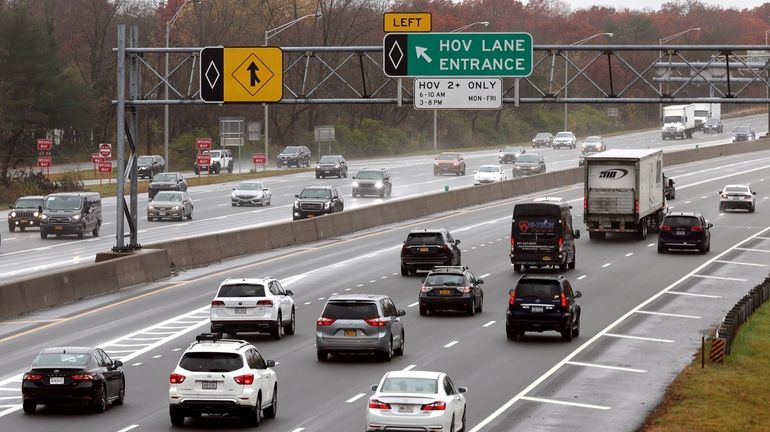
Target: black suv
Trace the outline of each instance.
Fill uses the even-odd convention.
[[[401,252],[401,274],[405,276],[413,274],[418,270],[429,270],[436,266],[461,266],[461,252],[457,245],[461,242],[454,239],[449,231],[445,229],[415,229],[410,232],[403,244]]]
[[[148,194],[150,201],[159,191],[179,191],[186,192],[188,188],[186,181],[181,173],[177,172],[169,172],[156,175],[151,182],[148,189]]]
[[[344,201],[338,188],[331,186],[311,186],[303,188],[300,194],[295,195],[296,199],[293,208],[293,220],[304,219],[310,217],[314,217],[343,211],[344,207]]]
[[[294,165],[298,167],[309,167],[311,159],[311,152],[307,146],[287,146],[282,152],[277,155],[277,163],[279,167],[285,166],[288,167]]]
[[[526,331],[535,331],[539,332],[553,330],[560,332],[562,337],[566,341],[571,341],[573,337],[578,337],[580,329],[581,308],[575,301],[582,296],[580,291],[573,291],[570,282],[562,276],[526,275],[520,278],[515,288],[509,291],[509,304],[506,316],[506,333],[508,340],[514,341]]]
[[[137,174],[141,179],[146,177],[152,179],[155,175],[163,172],[165,168],[165,160],[159,155],[142,155],[137,158]]]
[[[419,313],[423,316],[434,310],[446,309],[463,310],[472,316],[477,312],[482,312],[484,295],[481,286],[485,281],[476,278],[467,266],[439,266],[433,268],[423,282],[419,296]]]
[[[44,196],[23,196],[16,200],[15,204],[10,207],[10,211],[8,215],[8,226],[10,232],[14,232],[17,227],[23,232],[27,227],[39,227],[42,214],[41,208],[44,204]]]
[[[377,169],[369,169],[365,168],[358,171],[357,174],[353,177],[352,192],[353,197],[369,195],[377,195],[381,197],[390,196],[392,192],[392,182],[389,170],[385,168]]]
[[[704,134],[709,133],[723,133],[723,125],[720,119],[710,118],[705,121],[702,127]]]
[[[710,228],[714,225],[709,221],[704,219],[702,213],[692,212],[671,212],[665,216],[659,228],[659,236],[657,249],[659,253],[664,253],[671,249],[697,249],[702,255],[710,251],[710,238],[711,240]]]
[[[315,168],[315,173],[316,179],[325,178],[328,176],[334,176],[340,178],[347,177],[348,169],[346,161],[342,155],[326,155],[321,157]]]

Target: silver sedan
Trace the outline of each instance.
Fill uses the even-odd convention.
[[[161,191],[156,194],[153,199],[148,205],[147,210],[147,220],[150,221],[161,219],[177,219],[181,221],[186,217],[188,220],[192,220],[193,208],[193,204],[186,192],[176,191]]]

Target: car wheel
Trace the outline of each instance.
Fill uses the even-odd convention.
[[[575,269],[576,265],[576,254],[573,254],[573,259],[569,262],[568,267],[568,269],[572,270]]]
[[[285,334],[290,335],[294,335],[296,330],[296,322],[295,311],[296,310],[292,309],[290,323],[285,326],[284,330]]]
[[[77,235],[78,239],[83,239],[85,235],[86,227],[85,222],[82,226],[80,231]]]
[[[108,395],[106,385],[103,385],[98,399],[93,406],[93,410],[97,413],[103,413],[106,411],[108,403]]]
[[[706,254],[707,250],[707,248],[708,247],[704,246],[700,248],[699,249],[699,253],[702,254]]]
[[[46,239],[48,235],[48,234],[42,231],[41,230],[40,235],[41,239]]]
[[[522,265],[520,264],[514,264],[513,267],[515,273],[521,273],[522,271]]]
[[[398,349],[395,350],[395,355],[402,356],[403,356],[405,348],[405,337],[404,332],[402,329],[401,336],[401,344]]]
[[[185,421],[185,416],[179,413],[177,409],[171,408],[170,411],[170,419],[172,426],[179,427],[183,426]]]
[[[754,213],[755,211],[755,206],[752,206],[749,210],[750,213]]]
[[[401,264],[401,275],[404,276],[408,276],[410,272],[409,271],[408,267],[403,264]]]
[[[36,413],[37,403],[31,400],[24,400],[23,403],[23,409],[24,413],[30,415]]]
[[[380,192],[379,196],[381,197],[379,198],[384,198],[385,196],[385,191],[383,190],[384,191]]]
[[[638,236],[639,240],[645,240],[647,237],[648,232],[648,228],[646,223],[646,219],[645,221],[642,221],[642,225],[638,232]]]
[[[9,230],[10,232],[14,232],[15,230],[15,226],[11,224],[9,224]]]
[[[466,414],[466,409],[464,409],[463,412],[461,423],[461,429],[457,432],[466,432],[467,427]]]
[[[469,316],[474,316],[476,312],[477,308],[475,298],[473,298],[470,306],[468,310],[466,311]]]
[[[576,323],[575,327],[572,331],[572,337],[575,338],[579,337],[580,331],[580,316],[578,315],[577,323]]]
[[[257,398],[256,405],[249,414],[249,418],[248,419],[251,426],[256,427],[260,425],[262,418],[262,413],[261,394]]]
[[[510,326],[506,326],[506,336],[509,341],[516,341],[519,334],[519,331],[514,327]]]
[[[192,209],[189,214],[188,216],[187,214],[187,219],[190,220],[194,219],[193,218],[192,213]]]
[[[572,340],[572,330],[571,325],[561,330],[561,334],[562,338],[564,341],[569,342]]]
[[[126,388],[125,384],[125,380],[123,380],[118,396],[118,398],[114,401],[113,402],[114,405],[123,405],[124,403]]]
[[[278,400],[277,396],[278,390],[277,389],[277,385],[274,387],[272,399],[270,407],[269,407],[264,410],[264,414],[265,418],[269,418],[272,419],[276,417],[277,411],[277,406]]]
[[[355,198],[357,197],[357,193],[356,192],[352,192],[352,197]]]
[[[238,204],[234,202],[230,204],[233,206],[231,207],[237,207]]]
[[[455,418],[456,417],[452,416],[449,432],[455,432]]]
[[[276,322],[271,330],[271,337],[275,340],[280,340],[283,336],[284,331],[284,327],[282,321],[282,317],[280,313],[279,311],[279,313]]]
[[[315,177],[317,178],[315,179],[320,179],[320,175],[318,174],[317,173]]]
[[[566,259],[565,257],[565,262],[559,265],[559,268],[560,272],[565,272],[567,271],[568,263],[567,264]]]
[[[419,308],[419,312],[420,316],[426,316],[429,314],[429,310],[426,306],[422,306],[422,304]]]
[[[710,252],[710,240],[709,240],[706,246],[706,252]]]
[[[666,253],[666,248],[660,243],[658,243],[657,248],[657,252],[660,253]]]
[[[100,224],[97,220],[97,223],[92,231],[92,236],[95,237],[99,237]]]
[[[317,350],[317,360],[321,362],[325,362],[328,360],[328,356],[329,356],[328,352],[319,350],[318,352]]]
[[[480,300],[477,306],[477,311],[478,313],[482,313],[483,311],[483,304],[484,300],[483,293],[481,297],[480,295]]]
[[[720,212],[724,212],[725,210],[725,206],[721,204],[719,206],[719,210]]]
[[[392,337],[389,341],[388,345],[385,350],[381,352],[381,356],[383,361],[389,362],[392,360],[393,354],[393,344]]]

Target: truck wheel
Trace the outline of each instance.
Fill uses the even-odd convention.
[[[639,240],[645,240],[647,237],[648,231],[647,222],[648,221],[644,220],[642,221],[642,225],[640,228],[638,232],[638,236]]]
[[[604,232],[597,232],[589,231],[589,239],[594,240],[602,240],[606,238],[606,233]]]
[[[520,264],[514,264],[513,268],[515,273],[521,273],[522,271],[522,265]]]

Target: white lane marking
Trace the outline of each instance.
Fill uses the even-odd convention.
[[[759,236],[755,237],[755,238],[763,240],[770,240],[770,237],[766,237]]]
[[[419,303],[420,302],[415,302],[408,305],[409,309],[410,308],[418,305]]]
[[[181,348],[176,348],[172,349],[172,352],[176,352],[181,351]]]
[[[23,397],[20,395],[18,396],[4,396],[0,397],[0,400],[7,400],[16,399],[20,399]]]
[[[347,291],[351,291],[351,288],[346,288],[343,290]]]
[[[602,268],[605,268],[610,266],[612,264],[610,263],[604,263],[606,264],[602,265]]]
[[[393,272],[392,274],[393,276],[397,276],[398,274],[398,272]]]
[[[151,358],[156,359],[157,359],[162,357],[162,355],[156,355]]]
[[[357,284],[356,287],[363,287],[363,284]]]
[[[689,204],[692,202],[690,201],[686,201],[685,204]]]
[[[111,346],[122,347],[144,347],[150,344],[146,343],[143,343],[141,344],[114,344]]]
[[[491,275],[488,273],[480,276],[478,277],[481,279],[485,278]]]
[[[483,325],[482,327],[489,327],[495,323],[497,321],[493,320]]]
[[[387,279],[388,276],[381,276],[381,279]]]
[[[649,247],[655,246],[655,243],[651,243],[646,246]]]
[[[319,297],[318,300],[320,301],[325,299],[325,297]]]
[[[305,429],[301,427],[297,427],[299,428],[296,428],[289,432],[300,432],[304,430]]]
[[[759,249],[747,248],[737,248],[734,250],[746,251],[751,252],[770,253],[770,250]]]
[[[366,395],[364,394],[366,393],[360,393],[352,397],[345,402],[349,403],[352,403],[361,398]]]
[[[116,432],[127,432],[133,429],[134,429],[140,425],[135,424],[124,428]]]
[[[751,263],[734,261],[718,260],[713,261],[716,263],[739,265],[749,266],[762,267],[767,267],[767,265],[765,264]]]
[[[460,342],[456,340],[453,341],[444,345],[444,348],[450,348]]]
[[[471,250],[475,250],[478,248],[474,246],[475,247],[471,247]]]
[[[304,305],[309,305],[313,302],[305,302]]]
[[[725,277],[718,276],[704,275],[692,275],[692,277],[699,278],[710,279],[719,280],[734,281],[741,282],[745,282],[748,280],[746,279],[739,278]]]
[[[600,410],[609,410],[612,408],[610,407],[588,404],[584,404],[573,402],[561,401],[536,397],[531,397],[525,396],[520,398],[527,401],[547,403],[561,405]],[[472,432],[475,431],[478,426],[470,431]]]
[[[636,336],[627,335],[623,335],[611,333],[605,333],[604,336],[618,338],[631,339],[636,340],[656,342],[669,343],[674,343],[674,340],[666,339],[652,338]]]
[[[699,316],[668,313],[667,313],[651,311],[645,311],[640,310],[635,312],[639,314],[652,315],[670,317],[682,318],[695,319],[699,319],[703,318]]]
[[[230,204],[225,203],[223,204],[218,204],[217,207],[221,207],[229,205],[232,205]]]
[[[667,294],[678,295],[707,298],[720,299],[724,298],[723,296],[704,294],[694,293],[682,292],[672,291],[668,291]]]
[[[332,292],[332,296],[339,295],[339,293],[338,292],[334,292],[333,294]]]
[[[3,239],[5,241],[15,240],[17,238],[15,237],[12,237]]]
[[[370,280],[369,283],[374,283],[377,281],[375,280]]]
[[[587,275],[581,275],[581,276],[577,278],[577,280],[581,280],[587,277]]]
[[[635,254],[632,252],[630,252],[624,255],[627,257],[629,257]]]
[[[133,367],[139,366],[143,363],[141,362],[138,362],[134,363],[130,366],[135,366]]]
[[[487,425],[506,411],[513,405],[538,386],[555,374],[566,362],[570,361],[590,346],[610,330],[625,320],[637,311],[642,309],[665,294],[674,294],[671,289],[685,281],[693,274],[697,273],[717,259],[721,258],[756,236],[765,234],[770,228],[767,227],[753,235],[748,237],[707,261],[638,305],[621,316],[569,354],[522,390],[507,401],[491,414],[485,418],[468,432],[478,432]]]
[[[0,391],[3,391],[16,392],[20,390],[17,388],[0,388]]]
[[[402,369],[402,371],[409,371],[415,368],[417,366],[414,364],[412,364]]]
[[[162,337],[151,337],[149,338],[132,338],[128,340],[133,341],[146,341],[150,340],[154,341],[162,339]]]
[[[641,369],[629,368],[625,367],[611,366],[598,364],[579,362],[570,361],[565,364],[571,365],[597,368],[613,370],[629,372],[640,373],[645,373],[648,371]]]

